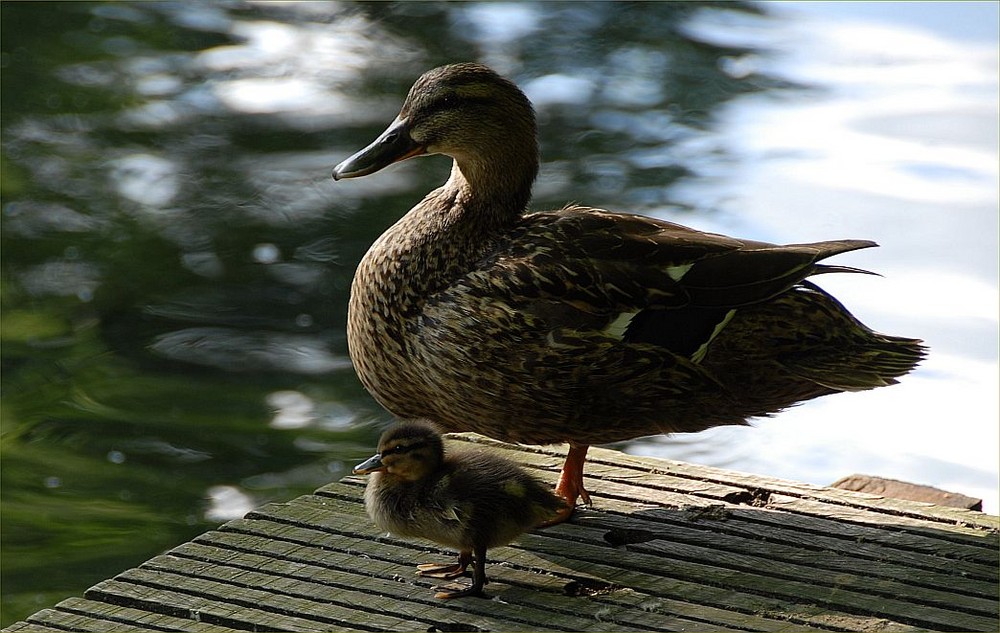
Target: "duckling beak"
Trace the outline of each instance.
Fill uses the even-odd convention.
[[[359,464],[353,468],[352,473],[358,475],[363,475],[375,472],[380,472],[385,470],[385,466],[382,462],[382,458],[381,454],[376,454]]]
[[[407,118],[397,117],[384,132],[369,145],[337,165],[334,169],[332,175],[334,180],[364,176],[376,172],[389,165],[426,152],[426,148],[412,140],[409,131],[409,123]]]

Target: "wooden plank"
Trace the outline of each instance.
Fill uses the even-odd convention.
[[[379,534],[365,513],[362,498],[365,479],[350,477],[287,503],[268,505],[91,588],[84,598],[72,598],[5,629],[10,631],[123,630],[198,631],[257,630],[403,630],[754,631],[832,631],[995,630],[1000,629],[998,571],[1000,556],[1000,521],[995,517],[713,469],[626,455],[592,448],[585,479],[595,506],[577,512],[571,522],[528,534],[509,546],[490,549],[488,599],[444,601],[432,598],[436,580],[414,576],[415,563],[455,556],[435,545]],[[554,482],[564,457],[557,448],[516,448],[485,439],[462,436],[448,440],[450,445],[472,445],[512,457],[549,482]]]
[[[182,591],[194,598],[209,601],[214,605],[224,604],[232,607],[234,613],[243,607],[252,607],[255,612],[265,611],[269,613],[265,626],[279,629],[284,628],[284,614],[295,613],[297,619],[313,621],[309,627],[315,629],[317,625],[352,628],[356,627],[375,631],[408,629],[412,623],[404,619],[363,609],[360,615],[356,609],[338,604],[330,600],[312,596],[302,597],[289,591],[287,579],[264,579],[250,571],[209,564],[207,568],[215,568],[216,576],[204,577],[196,574],[197,570],[165,571],[144,566],[124,572],[115,578],[119,581],[174,591]],[[358,624],[359,614],[363,620],[363,627]]]
[[[638,617],[638,627],[644,630],[675,630],[679,623],[686,630],[704,628],[707,624],[716,630],[731,626],[767,631],[786,629],[788,624],[697,605],[683,605],[677,601],[648,601],[639,615],[613,612],[606,604],[594,605],[589,601],[566,597],[567,586],[574,582],[589,585],[603,583],[597,577],[559,566],[535,557],[523,556],[516,550],[510,553],[502,550],[503,564],[491,566],[488,571],[493,581],[489,587],[490,594],[497,594],[499,601],[483,607],[493,614],[509,605],[519,614],[524,614],[527,606],[578,616],[601,618],[598,630],[605,629],[609,623],[627,624]],[[278,548],[281,556],[301,561],[312,561],[325,568],[351,566],[362,560],[368,573],[395,579],[386,583],[398,585],[400,580],[411,577],[416,555],[425,553],[423,549],[408,542],[383,539],[364,548],[352,547],[346,552],[332,551],[329,542],[340,543],[339,539],[309,533],[309,529],[281,524],[281,539],[295,539],[282,545],[263,520],[240,523],[238,536],[227,532],[211,532],[211,544],[240,548]],[[658,604],[660,609],[672,614],[672,621],[662,622],[648,611],[649,604]],[[480,608],[480,601],[470,601],[461,607],[466,610]],[[416,599],[432,600],[428,591],[421,589]],[[560,628],[575,628],[560,617]],[[587,629],[585,623],[576,622],[576,628]],[[639,595],[634,590],[628,595]]]
[[[2,630],[6,632],[45,633],[56,632],[62,633],[68,629],[57,628],[53,628],[37,622],[31,621],[20,621],[14,623],[9,626]],[[51,609],[45,609],[34,615],[41,615],[47,613]]]
[[[151,627],[142,627],[137,624],[131,624],[92,617],[86,613],[68,612],[58,608],[47,611],[44,621],[44,625],[55,630],[70,631],[99,631],[113,633],[143,629],[164,631],[173,629],[158,629]],[[39,618],[32,616],[31,621],[38,622]]]
[[[789,564],[771,559],[770,546],[766,557],[749,556],[719,550],[717,544],[709,542],[700,547],[693,548],[670,540],[668,545],[660,545],[659,553],[665,560],[674,557],[711,564],[715,573],[728,574],[728,569],[747,572],[742,579],[746,583],[763,583],[768,578],[772,590],[777,586],[787,586],[787,595],[811,595],[806,587],[793,579],[808,578],[822,588],[824,584],[838,595],[837,608],[852,606],[876,611],[879,605],[891,608],[885,613],[903,618],[922,618],[921,623],[943,625],[957,618],[972,628],[983,626],[985,622],[978,617],[995,618],[996,591],[994,586],[987,589],[981,584],[976,594],[988,594],[989,598],[965,595],[941,588],[930,588],[872,577],[871,573],[857,574],[856,564],[840,555],[839,567],[829,571],[817,567],[809,560],[816,557],[815,552],[804,552],[798,564]],[[699,567],[695,576],[717,582],[707,568]],[[575,540],[580,541],[579,518],[573,530]],[[953,607],[966,610],[967,614],[955,615],[949,609]],[[907,601],[891,601],[897,595],[903,595]],[[958,578],[954,584],[962,584],[964,579]],[[595,537],[589,540],[592,544],[600,540]],[[942,583],[947,584],[943,578],[937,578]],[[965,583],[966,590],[970,588],[970,583]]]
[[[493,581],[489,587],[490,593],[498,596],[502,605],[512,604],[513,614],[531,614],[533,609],[541,609],[540,622],[550,619],[552,611],[560,613],[559,628],[587,630],[602,618],[599,629],[605,628],[608,621],[615,621],[615,614],[609,612],[606,606],[594,606],[585,601],[564,596],[566,587],[569,583],[601,582],[592,575],[576,573],[553,582],[559,575],[548,561],[542,561],[543,569],[535,565],[518,565],[516,558],[497,548],[504,559],[503,566],[491,565],[488,572]],[[376,542],[369,537],[353,543],[343,550],[344,557],[340,565],[355,565],[361,559],[368,571],[392,578],[412,576],[414,565],[422,560],[414,555],[424,555],[428,549],[408,541],[382,537]],[[294,539],[303,545],[317,545],[323,549],[324,560],[329,561],[331,554],[329,550],[341,547],[343,532],[315,534],[316,525],[278,523],[267,527],[265,517],[227,525],[227,529],[240,529],[243,534],[266,534],[269,539]],[[357,515],[351,525],[341,519],[345,518],[342,509],[338,507],[334,513],[338,519],[334,526],[349,533],[359,531],[371,533],[373,529],[365,517]],[[655,619],[646,618],[640,628],[650,630],[655,628]],[[577,614],[594,617],[592,621],[573,621],[569,617]],[[462,605],[465,610],[480,608],[479,601],[469,601]],[[504,584],[524,588],[523,594],[514,593]],[[501,613],[495,605],[482,605],[488,612]],[[290,515],[283,507],[279,517],[282,522]],[[379,568],[378,562],[389,564],[388,568]],[[427,582],[418,579],[409,582],[421,584]],[[697,618],[700,614],[694,612],[686,614]],[[431,593],[425,589],[423,595],[429,598]],[[713,622],[717,628],[726,622]],[[673,630],[665,625],[665,630]]]
[[[997,567],[988,562],[968,562],[947,557],[942,549],[951,550],[951,544],[942,544],[920,537],[923,547],[918,552],[909,547],[900,548],[895,541],[876,543],[883,538],[882,529],[867,526],[853,527],[846,533],[830,527],[842,525],[827,520],[786,515],[767,508],[745,508],[721,505],[690,506],[686,508],[647,507],[631,502],[605,498],[600,501],[601,512],[622,516],[625,521],[649,521],[705,531],[709,540],[720,534],[724,543],[726,536],[743,537],[770,549],[773,543],[777,555],[786,546],[847,556],[862,564],[873,561],[881,563],[903,565],[921,575],[927,572],[942,574],[937,583],[953,589],[953,579],[966,579],[970,591],[982,591],[983,580],[993,581],[997,580]],[[681,540],[687,532],[682,530],[671,533]],[[884,575],[894,577],[891,567],[886,567]]]
[[[124,579],[116,578],[99,583],[87,591],[87,597],[96,601],[126,605],[159,613],[165,613],[240,630],[313,631],[340,627],[365,630],[375,630],[356,621],[347,623],[329,618],[321,613],[300,612],[294,602],[265,602],[258,607],[241,600],[237,603],[227,595],[213,596],[208,582],[188,582],[181,578],[164,574],[140,573],[136,570],[130,570],[132,577]]]
[[[617,563],[624,568],[728,589],[748,594],[762,593],[791,601],[802,600],[848,614],[882,614],[887,618],[921,627],[933,628],[957,626],[964,630],[988,630],[997,624],[996,618],[960,613],[948,609],[931,607],[854,590],[812,585],[808,576],[798,580],[751,572],[750,570],[721,565],[718,560],[711,563],[689,560],[681,557],[692,553],[681,548],[665,546],[654,555],[643,553],[639,550],[619,551],[615,557]],[[607,549],[578,542],[573,545],[572,555],[576,560],[592,564],[599,564],[608,559]],[[568,548],[559,542],[548,543],[542,541],[532,544],[536,551],[561,558]]]
[[[938,559],[938,563],[956,567],[953,572],[966,574],[979,579],[995,580],[999,577],[997,567],[992,561],[996,556],[987,549],[981,548],[973,549],[967,546],[936,538],[930,534],[918,534],[876,526],[861,524],[854,521],[845,522],[812,514],[799,515],[782,512],[776,508],[764,508],[765,512],[749,508],[736,508],[731,512],[734,517],[755,521],[770,529],[797,532],[806,537],[813,534],[854,542],[860,547],[870,545],[877,551],[883,547],[887,556],[923,555],[928,560]]]
[[[493,616],[470,619],[470,608],[464,604],[435,600],[423,583],[403,583],[400,572],[412,574],[412,566],[373,566],[393,575],[395,581],[370,578],[363,581],[368,594],[356,596],[360,592],[343,589],[358,586],[356,569],[374,570],[358,565],[360,556],[356,552],[337,559],[324,549],[321,557],[306,548],[298,547],[295,558],[284,552],[276,556],[259,548],[254,555],[246,553],[243,549],[266,547],[273,541],[265,537],[217,532],[211,546],[196,543],[173,550],[170,554],[217,560],[227,557],[221,546],[228,541],[235,547],[228,556],[240,567],[248,566],[267,573],[286,561],[295,561],[299,570],[295,582],[315,583],[317,588],[303,590],[327,595],[336,588],[336,600],[365,605],[365,609],[390,610],[413,619],[415,625],[440,625],[442,619],[455,615],[456,610],[464,613],[464,623],[486,630],[512,630],[528,626],[542,630],[549,630],[535,623],[552,618],[550,613],[538,613],[530,606],[539,591],[560,591],[564,583],[556,583],[550,578],[540,584],[517,570],[501,567],[502,573],[493,575],[492,589],[503,582],[512,586],[499,592],[502,599],[482,605],[482,612]],[[559,619],[560,630],[604,630],[607,620],[623,626],[618,630],[674,630],[695,628],[699,623],[681,618],[668,618],[646,613],[641,619],[606,607],[593,609],[593,614],[588,613],[587,605],[563,595],[555,593],[565,604],[555,604],[558,600],[546,600],[549,609],[561,607],[565,615]],[[599,614],[602,619],[579,617]],[[472,601],[473,606],[479,606],[481,601]],[[497,619],[514,618],[521,621]]]
[[[912,571],[904,568],[895,568],[905,581],[881,578],[867,570],[860,570],[856,562],[839,555],[827,556],[820,552],[796,551],[789,549],[778,551],[771,545],[762,550],[729,545],[722,539],[710,538],[696,545],[675,538],[676,530],[658,533],[652,530],[645,530],[640,542],[624,545],[629,551],[654,553],[668,560],[675,558],[693,560],[718,567],[798,581],[807,577],[810,585],[865,592],[890,598],[894,597],[919,604],[958,608],[973,613],[988,615],[994,612],[998,596],[995,591],[987,598],[960,593],[940,587],[929,588],[913,582]],[[594,517],[594,527],[585,532],[575,530],[574,539],[601,546],[611,522],[604,516]],[[576,525],[586,525],[591,521],[580,521]],[[646,524],[654,529],[656,524]]]
[[[888,517],[862,509],[826,504],[816,501],[771,494],[766,503],[759,507],[745,504],[709,503],[694,503],[690,498],[678,497],[666,492],[635,484],[624,484],[614,481],[604,480],[591,493],[594,503],[599,505],[603,499],[644,502],[652,507],[659,506],[682,508],[718,508],[740,510],[743,517],[753,516],[756,521],[780,523],[792,519],[790,514],[802,515],[806,520],[798,522],[798,526],[810,526],[812,530],[828,528],[831,534],[853,534],[874,539],[888,546],[907,547],[939,555],[947,555],[960,560],[972,560],[996,568],[998,553],[996,546],[996,536],[980,535],[973,537],[954,533],[947,528],[937,529],[935,524],[920,524],[919,520],[908,517]],[[780,510],[780,514],[768,514],[760,510]]]
[[[302,525],[296,523],[284,523],[289,513],[282,511],[275,518],[281,522],[276,524],[277,530],[262,526],[260,522],[267,521],[265,516],[227,524],[226,529],[237,529],[244,533],[254,533],[262,530],[272,539],[277,538],[292,539],[303,545],[315,545],[325,550],[338,548],[343,534],[326,527],[317,535],[317,525]],[[427,552],[425,548],[410,542],[382,536],[376,544],[370,539],[362,539],[356,545],[352,545],[344,553],[351,557],[363,557],[366,566],[374,567],[374,561],[390,561],[409,560],[411,566],[420,560],[412,558],[415,552]],[[559,561],[535,557],[529,563],[519,565],[519,557],[515,554],[504,551],[511,548],[498,548],[504,559],[504,565],[496,569],[490,567],[492,575],[505,574],[511,568],[521,567],[526,570],[543,569],[547,574],[559,576]],[[348,528],[351,533],[355,530],[373,530],[365,517],[358,516],[356,526]],[[582,576],[580,571],[561,575],[573,582],[597,577],[590,574]],[[339,518],[335,526],[342,530],[348,527],[342,519],[346,517],[339,506],[334,514]],[[575,612],[586,608],[586,604],[572,604],[569,608]],[[692,605],[691,617],[699,617],[698,605]],[[751,628],[770,630],[766,625]],[[532,585],[535,594],[539,594],[539,587]],[[508,602],[507,595],[503,593],[502,602]],[[720,602],[725,602],[725,598],[720,598]],[[774,606],[774,602],[767,605]],[[567,584],[564,580],[561,585]],[[394,573],[395,569],[388,572]]]
[[[657,518],[676,525],[709,526],[713,531],[792,545],[816,547],[815,543],[822,542],[826,547],[856,557],[867,551],[869,560],[885,560],[912,563],[927,570],[938,570],[944,566],[953,574],[975,579],[997,580],[996,551],[980,548],[976,550],[928,535],[912,535],[902,532],[885,530],[877,526],[856,525],[807,515],[801,517],[778,512],[768,508],[755,508],[732,504],[690,503],[688,497],[649,490],[641,486],[604,482],[606,494],[593,493],[598,508],[639,517]],[[317,494],[361,495],[359,487],[357,492],[343,489],[340,482],[320,489]],[[359,485],[357,480],[347,477],[342,484]],[[963,560],[957,556],[969,557],[974,553],[979,559]],[[682,511],[671,512],[670,506]],[[844,513],[849,511],[837,508],[837,512]],[[786,522],[795,524],[790,530]]]
[[[771,562],[791,563],[826,572],[857,573],[862,569],[864,574],[880,579],[903,580],[910,584],[937,590],[987,598],[991,601],[998,596],[993,583],[984,583],[942,567],[947,561],[927,555],[903,557],[877,556],[887,548],[869,548],[869,556],[863,559],[850,549],[852,543],[815,535],[807,535],[792,543],[784,536],[779,539],[769,538],[768,530],[751,525],[749,530],[742,531],[727,524],[738,522],[725,520],[723,525],[706,525],[705,519],[684,525],[683,518],[656,516],[627,513],[626,504],[617,504],[612,511],[607,508],[597,517],[586,511],[581,511],[573,523],[585,526],[593,524],[604,530],[604,541],[627,540],[631,533],[642,539],[664,538],[672,541],[715,550],[735,553],[757,551]]]
[[[933,486],[912,483],[888,478],[855,473],[840,479],[830,484],[830,488],[835,488],[868,493],[878,496],[896,499],[925,502],[935,504],[982,511],[983,499],[971,497],[960,493],[947,491]]]
[[[138,630],[210,632],[221,632],[235,630],[194,620],[167,615],[124,606],[93,601],[82,598],[70,598],[61,602],[51,609],[44,610],[31,616],[28,621],[37,624],[69,628],[88,623],[85,627],[74,629],[83,631]]]
[[[689,480],[689,484],[677,484],[677,489],[687,491],[691,494],[709,495],[720,500],[735,489],[745,492],[755,489],[798,497],[816,498],[831,503],[856,507],[893,515],[918,517],[930,521],[995,532],[1000,531],[1000,517],[960,508],[887,498],[877,495],[779,479],[658,458],[654,459],[632,456],[613,450],[592,447],[588,454],[588,472],[593,464],[613,467],[607,472],[620,479],[623,471],[633,470],[642,473]],[[515,446],[473,434],[448,434],[447,438],[458,445],[471,444],[507,452],[508,457],[524,463],[532,455],[544,456],[534,465],[552,470],[560,468],[566,449],[547,446]],[[712,484],[719,485],[720,489],[713,489]]]
[[[442,622],[441,616],[454,615],[455,604],[433,599],[431,589],[435,581],[429,580],[406,585],[398,580],[372,584],[370,575],[354,573],[343,568],[336,569],[283,559],[240,553],[238,565],[221,564],[216,558],[199,561],[198,551],[186,548],[170,555],[157,557],[142,567],[205,579],[228,582],[228,577],[238,577],[241,585],[262,587],[285,594],[347,608],[358,609],[370,614],[370,623],[382,630],[398,629],[398,622],[382,622],[380,614],[389,613],[407,621],[407,628],[435,626]],[[482,630],[509,630],[522,627],[544,619],[543,614],[522,611],[515,614],[504,614],[501,608],[489,607],[477,618],[465,617],[465,623]],[[585,630],[590,623],[578,618],[565,624],[571,628]],[[354,569],[363,568],[364,561],[353,555],[344,565],[354,564]],[[400,572],[412,572],[412,568],[401,565],[391,572],[398,577]],[[503,615],[514,615],[515,619],[504,619]],[[434,616],[434,611],[449,612]]]
[[[916,512],[906,513],[878,513],[866,511],[862,514],[857,512],[851,506],[826,503],[820,500],[784,495],[772,494],[769,501],[769,506],[787,512],[823,516],[829,519],[851,522],[882,525],[896,529],[922,534],[929,534],[937,538],[946,539],[981,550],[978,554],[982,556],[990,556],[991,563],[1000,561],[996,547],[1000,533],[996,529],[971,525],[971,521],[953,523],[937,521],[930,523],[919,517]],[[952,509],[959,513],[980,514],[970,510]]]
[[[670,572],[653,569],[647,576],[631,573],[635,567],[630,560],[622,560],[623,553],[617,550],[612,556],[623,568],[599,566],[609,555],[608,548],[580,542],[577,525],[556,527],[525,538],[534,554],[542,552],[544,556],[534,558],[534,564],[551,569],[554,565],[572,569],[602,569],[598,577],[605,582],[615,583],[617,578],[628,578],[624,585],[635,591],[644,591],[656,595],[689,599],[693,602],[724,609],[738,605],[741,612],[755,613],[765,610],[783,619],[790,602],[768,599],[774,595],[772,579],[758,575],[742,579],[742,584],[727,582],[725,577],[734,575],[734,571],[703,566],[692,569],[688,564],[688,573],[677,577],[677,565],[672,563]],[[323,526],[324,518],[312,516],[307,508],[290,514],[285,507],[275,516],[265,509],[256,517],[285,521],[289,515],[295,515],[314,529],[318,527],[333,528],[332,524]],[[389,550],[387,544],[409,547],[409,543],[384,537],[379,549],[363,552],[366,557],[374,558]],[[336,516],[337,527],[342,529],[347,525],[348,513],[339,505],[336,512],[328,515],[331,521]],[[570,542],[550,543],[555,540],[542,538],[560,532],[570,535]],[[365,517],[358,517],[351,531],[365,531],[367,524]],[[792,620],[805,625],[811,622],[801,618],[796,605],[792,605]],[[316,504],[313,498],[305,497],[295,501],[306,506]],[[504,552],[503,556],[507,563],[518,562],[518,556]],[[831,610],[830,606],[815,610],[815,614],[825,615]],[[312,542],[323,537],[300,537]],[[314,512],[324,512],[318,503]],[[660,559],[660,568],[666,562]],[[761,587],[767,587],[762,596]],[[806,616],[815,615],[807,611]]]
[[[977,545],[995,553],[997,540],[1000,536],[1000,518],[965,509],[935,506],[924,503],[881,498],[874,495],[715,469],[659,459],[639,458],[600,448],[590,448],[586,472],[591,492],[600,495],[610,482],[645,488],[650,493],[660,491],[738,503],[744,498],[748,504],[763,507],[773,495],[776,503],[787,503],[788,498],[816,499],[819,505],[804,505],[798,508],[781,507],[785,510],[825,516],[823,509],[816,513],[812,507],[844,506],[865,512],[849,515],[853,520],[880,523],[921,533],[932,531],[936,537],[949,538],[960,543]],[[557,472],[564,452],[548,447],[517,447],[474,435],[456,434],[447,436],[456,446],[473,445],[500,452],[509,458],[531,467]]]

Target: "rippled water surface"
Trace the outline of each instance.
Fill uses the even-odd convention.
[[[416,75],[441,63],[471,59],[487,62],[522,85],[539,109],[544,160],[533,208],[556,207],[571,201],[649,214],[712,230],[781,243],[852,237],[876,239],[883,247],[850,255],[843,263],[876,270],[885,277],[831,276],[822,282],[876,330],[927,339],[933,355],[898,387],[813,401],[748,429],[719,429],[692,436],[631,442],[622,449],[820,483],[858,472],[890,476],[984,497],[988,511],[997,512],[997,4],[991,3],[840,4],[384,3],[233,3],[3,3],[2,10],[2,416],[2,622],[7,624],[270,500],[285,500],[342,476],[372,449],[386,415],[363,391],[350,368],[344,333],[347,292],[355,264],[376,236],[448,174],[446,158],[414,160],[365,179],[333,184],[330,168],[384,129]]]

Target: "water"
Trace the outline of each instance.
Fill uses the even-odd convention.
[[[532,207],[550,209],[571,200],[668,218],[710,230],[781,242],[856,237],[877,239],[883,248],[851,255],[845,263],[875,269],[886,277],[822,280],[864,320],[884,332],[925,338],[934,350],[926,363],[898,387],[817,400],[747,429],[720,429],[692,436],[628,443],[627,450],[821,483],[858,471],[927,483],[986,498],[988,511],[997,512],[997,44],[995,4],[893,4],[889,15],[863,3],[704,7],[692,4],[180,3],[2,4],[2,344],[3,626],[267,501],[289,499],[339,477],[370,452],[386,415],[363,391],[350,368],[344,335],[347,292],[354,266],[373,239],[448,173],[444,158],[411,161],[365,179],[333,184],[331,167],[374,137],[394,115],[411,81],[428,67],[471,57],[489,63],[523,85],[539,109],[544,163]]]
[[[729,158],[710,178],[693,179],[672,193],[717,210],[715,229],[780,242],[858,236],[877,240],[882,248],[851,255],[851,263],[884,274],[884,279],[853,276],[826,277],[820,281],[867,323],[885,332],[922,336],[933,353],[916,373],[893,389],[821,399],[756,424],[757,429],[719,428],[695,436],[644,441],[630,446],[635,453],[672,456],[824,485],[854,471],[923,483],[982,497],[986,511],[997,513],[998,415],[997,327],[997,11],[997,4],[897,3],[785,3],[769,6],[778,19],[702,16],[688,25],[694,34],[710,42],[761,47],[765,50],[741,65],[810,87],[794,94],[757,93],[731,101],[720,109],[718,126],[701,141]]]

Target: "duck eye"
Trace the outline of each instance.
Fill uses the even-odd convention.
[[[405,452],[408,448],[404,445],[397,445],[382,451],[381,454],[384,457],[390,455],[399,454]]]
[[[465,102],[456,95],[452,93],[447,93],[436,98],[425,105],[421,113],[422,118],[437,114],[443,111],[450,110]]]

